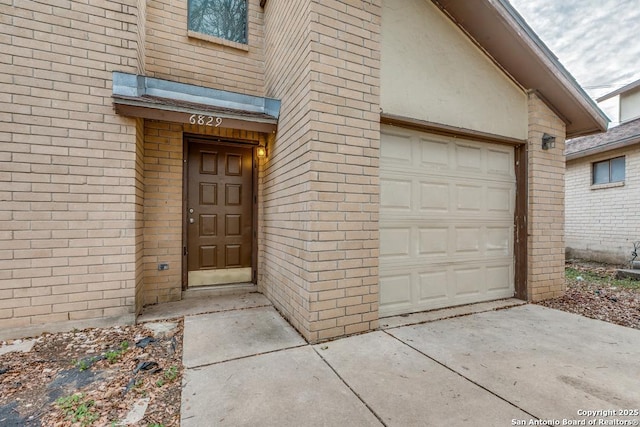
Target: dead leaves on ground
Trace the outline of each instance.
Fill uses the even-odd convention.
[[[29,353],[13,352],[0,356],[0,390],[0,420],[18,425],[71,426],[76,425],[117,425],[141,398],[149,398],[150,402],[140,425],[156,424],[166,426],[178,426],[181,394],[182,362],[182,321],[180,321],[171,335],[151,339],[153,333],[142,325],[93,329],[59,334],[43,334]],[[142,348],[134,345],[144,339],[147,345]]]
[[[567,287],[564,297],[543,301],[538,304],[545,306],[628,327],[640,329],[640,289],[628,289],[616,286],[611,283],[616,271],[615,267],[592,264],[582,264],[572,263],[567,266],[585,274],[578,279],[566,279]]]

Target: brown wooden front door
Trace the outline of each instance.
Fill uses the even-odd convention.
[[[252,280],[252,187],[253,153],[251,147],[211,144],[187,140],[189,145],[188,155],[187,190],[187,255],[188,285],[193,286],[248,282]]]

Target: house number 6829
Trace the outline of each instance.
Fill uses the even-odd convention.
[[[222,124],[223,120],[222,118],[213,116],[201,115],[194,114],[189,117],[189,123],[192,124],[202,125],[214,127],[218,127]]]

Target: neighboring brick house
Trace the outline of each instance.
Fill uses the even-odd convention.
[[[566,249],[568,257],[621,264],[627,263],[631,258],[635,242],[640,241],[640,223],[638,219],[640,202],[640,79],[598,99],[598,103],[619,96],[620,124],[603,134],[581,137],[568,141],[565,152],[567,157],[566,190]]]
[[[0,193],[0,337],[135,320],[145,305],[177,300],[199,289],[258,289],[310,342],[375,329],[378,317],[514,296],[533,301],[560,295],[564,289],[564,139],[606,130],[606,118],[505,0],[321,0],[232,0],[232,18],[220,22],[215,0],[26,0],[1,3],[0,178],[5,184]],[[543,134],[555,137],[555,147],[542,149]]]

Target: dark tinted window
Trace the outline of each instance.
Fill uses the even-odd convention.
[[[236,42],[246,44],[247,42],[247,4],[246,0],[189,0],[188,5],[189,12],[188,17],[188,26],[189,30]]]

